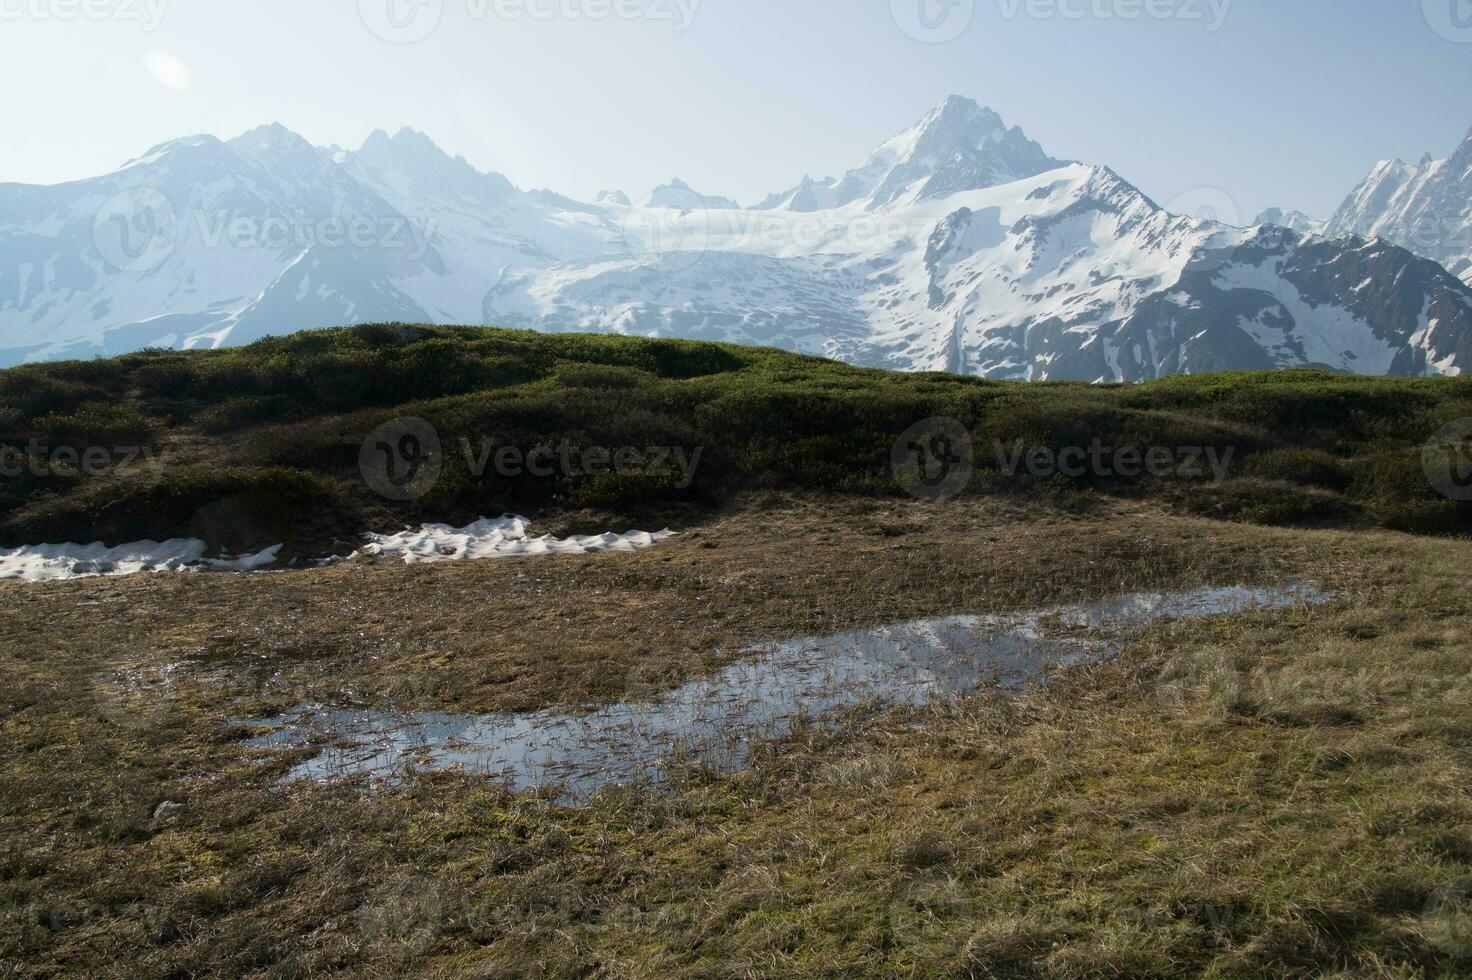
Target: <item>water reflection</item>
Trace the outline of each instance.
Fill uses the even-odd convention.
[[[913,705],[960,696],[989,686],[1020,692],[1058,668],[1100,661],[1116,653],[1132,630],[1161,619],[1192,619],[1247,611],[1322,603],[1329,596],[1307,585],[1282,588],[1227,587],[1166,594],[1147,594],[1018,613],[954,616],[751,647],[740,661],[653,700],[613,704],[582,715],[559,709],[517,714],[470,715],[429,712],[410,714],[307,706],[255,725],[271,728],[249,742],[258,749],[329,742],[330,746],[295,767],[286,778],[318,780],[365,774],[393,781],[409,769],[459,768],[496,777],[517,790],[556,786],[567,799],[584,798],[605,785],[659,779],[661,764],[677,753],[723,771],[740,767],[753,741],[780,737],[802,722],[821,721],[860,704]]]

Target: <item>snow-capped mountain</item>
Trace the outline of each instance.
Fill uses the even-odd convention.
[[[1306,234],[1318,235],[1324,232],[1326,222],[1311,218],[1302,211],[1291,209],[1271,208],[1264,211],[1254,219],[1253,225],[1275,225]]]
[[[674,178],[668,183],[657,187],[640,202],[646,207],[655,208],[732,210],[739,209],[739,205],[734,201],[726,197],[702,195],[695,191],[686,183],[678,178]]]
[[[922,201],[963,190],[975,190],[1021,179],[1063,166],[1063,162],[1049,157],[1017,127],[1008,129],[996,113],[960,96],[952,96],[906,131],[887,141],[860,166],[839,179],[830,178],[818,183],[807,177],[797,187],[771,196],[756,206],[757,210],[780,209],[808,212],[842,207],[863,200],[866,211],[883,208],[920,187],[913,197]]]
[[[990,110],[953,96],[841,178],[803,182],[748,209],[675,180],[637,201],[614,191],[585,204],[545,190],[521,191],[500,175],[483,173],[411,130],[374,134],[357,150],[315,147],[280,127],[265,127],[229,142],[199,136],[163,145],[107,176],[51,187],[0,185],[0,362],[129,350],[148,345],[210,346],[329,324],[395,319],[630,333],[775,345],[868,365],[913,370],[945,369],[1002,378],[1135,380],[1188,371],[1314,365],[1366,373],[1460,373],[1472,365],[1472,290],[1437,265],[1382,241],[1333,241],[1293,230],[1289,218],[1246,230],[1169,214],[1109,169],[1056,160]]]
[[[1398,160],[1379,162],[1327,223],[1324,232],[1331,236],[1354,235],[1383,238],[1437,261],[1472,285],[1472,131],[1449,158],[1437,160],[1426,154],[1414,167]]]
[[[1183,372],[1315,365],[1363,373],[1456,373],[1472,361],[1472,292],[1435,264],[1383,243],[1329,242],[1275,227],[1242,229],[1170,215],[1108,169],[1075,164],[1001,185],[921,200],[917,189],[898,206],[875,216],[865,199],[817,213],[765,211],[671,215],[661,232],[681,247],[647,257],[562,265],[506,277],[487,299],[488,321],[553,330],[595,330],[775,345],[867,365],[962,372],[1000,378],[1136,380]]]

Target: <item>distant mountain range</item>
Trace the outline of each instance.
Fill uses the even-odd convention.
[[[1445,159],[1433,159],[1429,153],[1413,166],[1396,159],[1377,163],[1366,178],[1355,188],[1331,218],[1317,222],[1298,211],[1269,210],[1260,215],[1256,222],[1278,224],[1301,231],[1337,238],[1351,236],[1382,238],[1437,262],[1472,286],[1472,131],[1453,154]]]
[[[586,204],[546,190],[525,191],[446,154],[419,132],[375,133],[358,149],[318,148],[278,125],[227,141],[201,135],[165,143],[108,175],[56,186],[0,184],[0,363],[128,351],[147,346],[202,347],[342,323],[402,320],[599,331],[772,345],[873,366],[1026,379],[1139,380],[1183,372],[1309,366],[1375,374],[1457,374],[1472,369],[1472,290],[1437,262],[1465,271],[1467,249],[1418,248],[1415,229],[1431,215],[1440,228],[1467,221],[1469,142],[1449,161],[1380,167],[1326,229],[1281,211],[1246,229],[1169,214],[1108,168],[1056,160],[991,110],[953,96],[841,177],[801,182],[748,208],[674,180],[637,200],[613,190]]]

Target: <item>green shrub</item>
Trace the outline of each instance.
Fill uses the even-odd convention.
[[[215,544],[234,547],[263,546],[291,539],[298,519],[313,510],[339,505],[331,484],[311,474],[282,469],[174,469],[151,475],[89,481],[74,492],[24,507],[0,526],[0,538],[14,542],[102,541],[109,544],[194,535]]]
[[[291,401],[282,395],[268,395],[254,398],[246,397],[235,397],[199,410],[194,416],[194,421],[204,433],[215,435],[226,434],[266,422],[280,420],[290,411]]]
[[[23,419],[32,419],[48,414],[63,414],[74,410],[86,401],[105,395],[95,386],[78,381],[54,377],[41,365],[25,365],[0,372],[0,405],[8,406]]]
[[[54,440],[57,444],[73,446],[100,446],[113,447],[143,444],[149,440],[152,430],[151,424],[135,405],[113,402],[87,402],[66,413],[54,413],[35,419],[34,426],[44,438]]]
[[[1178,496],[1187,510],[1202,516],[1276,526],[1351,524],[1357,523],[1363,514],[1360,505],[1338,494],[1289,484],[1242,478],[1215,484],[1192,486]]]
[[[1338,491],[1347,490],[1352,479],[1349,467],[1342,461],[1323,451],[1298,447],[1281,447],[1267,452],[1253,455],[1245,459],[1242,464],[1244,474],[1270,481],[1288,482],[1306,486],[1315,486]]]

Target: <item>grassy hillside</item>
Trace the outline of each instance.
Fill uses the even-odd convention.
[[[224,547],[287,541],[301,554],[350,547],[356,531],[400,522],[528,511],[545,527],[676,524],[680,535],[635,553],[413,565],[373,558],[261,575],[141,575],[0,586],[8,622],[0,665],[0,975],[650,977],[1465,977],[1472,955],[1472,608],[1468,506],[1438,494],[1422,464],[1422,445],[1447,422],[1472,417],[1472,379],[1366,379],[1309,372],[1191,377],[1135,386],[1027,385],[869,371],[768,350],[640,339],[386,325],[309,333],[219,352],[148,352],[105,361],[29,366],[0,373],[0,417],[8,476],[0,480],[0,533],[11,542],[198,534]],[[267,748],[250,740],[301,705],[394,713],[568,711],[649,700],[749,656],[751,645],[949,615],[1003,613],[1145,592],[1307,581],[1333,596],[1326,604],[1153,624],[1127,637],[1118,656],[1015,696],[996,690],[913,709],[866,706],[755,747],[744,771],[727,773],[676,757],[659,786],[610,787],[583,806],[511,791],[483,772],[427,770],[412,750],[394,781],[284,779],[322,745]],[[498,446],[669,447],[702,454],[691,482],[661,474],[473,476],[459,440]],[[962,498],[940,503],[906,497],[891,470],[891,449],[910,424],[939,414],[966,426],[977,469]],[[1002,465],[996,454],[1089,447],[1211,449],[1227,474],[1037,476]],[[444,449],[440,476],[409,501],[375,493],[359,461],[369,433],[404,415],[432,424]]]
[[[719,505],[737,490],[762,489],[895,495],[890,449],[907,426],[933,415],[958,419],[975,438],[977,474],[968,493],[1046,495],[1081,507],[1095,494],[1156,497],[1183,511],[1262,523],[1388,527],[1432,534],[1472,530],[1472,508],[1437,494],[1421,468],[1421,447],[1444,423],[1472,415],[1472,379],[1362,379],[1307,371],[1184,377],[1141,385],[1015,384],[936,374],[892,374],[764,349],[623,337],[397,325],[373,325],[304,333],[222,351],[149,351],[106,360],[29,365],[0,372],[0,444],[11,447],[0,489],[0,544],[191,535],[225,546],[287,542],[310,553],[363,529],[419,519],[457,519],[507,511],[586,512],[633,519],[665,507]],[[1202,475],[1155,478],[1036,476],[1002,470],[997,448],[1089,446],[1096,438],[1109,447],[1206,447],[1233,454],[1225,482]],[[702,454],[689,486],[669,474],[501,476],[492,467],[477,477],[465,463],[462,440],[530,450],[538,446],[679,447]],[[445,454],[442,476],[423,496],[404,502],[385,500],[364,483],[358,464],[360,445],[375,428],[401,415],[423,418],[437,428]],[[76,463],[89,446],[105,450],[111,465],[87,473]],[[147,455],[118,470],[125,447],[145,447]]]

